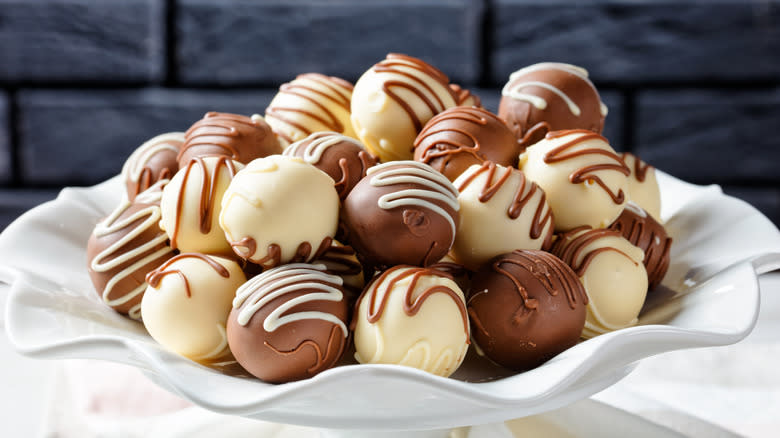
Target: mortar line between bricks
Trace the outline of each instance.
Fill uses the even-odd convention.
[[[163,84],[168,87],[176,83],[178,72],[176,57],[177,38],[176,37],[176,24],[177,0],[165,0],[165,15],[164,22],[165,66],[166,70]]]
[[[492,76],[492,57],[493,53],[491,49],[494,46],[492,38],[492,25],[494,21],[493,14],[494,9],[493,0],[483,0],[482,11],[482,16],[479,25],[481,26],[479,34],[480,58],[481,68],[480,75],[477,80],[479,87],[486,87],[492,86],[490,79]]]

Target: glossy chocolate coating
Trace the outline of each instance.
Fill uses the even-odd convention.
[[[449,86],[456,99],[456,105],[461,106],[465,106],[470,107],[472,106],[482,108],[481,99],[476,95],[472,94],[470,90],[463,88],[459,85],[454,83],[450,83]]]
[[[468,308],[472,326],[472,336],[487,357],[507,368],[518,370],[526,370],[536,367],[577,343],[585,323],[587,298],[584,288],[571,268],[550,253],[532,250],[519,250],[493,258],[473,276]]]
[[[317,132],[289,146],[284,150],[284,155],[300,157],[306,162],[327,173],[334,181],[339,198],[343,200],[359,181],[365,176],[368,169],[378,163],[378,159],[367,151],[359,141],[335,132]]]
[[[325,273],[324,265],[290,264],[270,269],[248,281],[237,292],[227,324],[228,343],[237,361],[248,371],[262,380],[274,383],[281,383],[308,378],[335,365],[342,355],[347,344],[348,330],[348,308],[339,277]]]
[[[602,132],[607,109],[601,102],[598,92],[588,78],[587,71],[579,67],[558,63],[540,63],[519,70],[511,75],[509,80],[503,89],[498,114],[514,132],[522,149],[544,138],[546,132],[570,129],[587,129],[599,134]]]
[[[457,191],[445,177],[427,165],[412,161],[398,161],[375,166],[369,170],[368,175],[359,182],[344,201],[342,211],[343,222],[347,229],[349,243],[367,263],[378,267],[405,264],[415,266],[427,266],[440,260],[451,248],[459,220],[457,197]]]
[[[617,231],[630,242],[644,251],[645,255],[643,260],[648,276],[648,286],[650,290],[661,283],[670,263],[670,252],[672,240],[667,234],[663,226],[650,215],[639,207],[629,203],[618,218],[610,225],[609,229]]]
[[[124,179],[129,200],[133,201],[137,195],[146,190],[159,181],[164,180],[170,180],[179,168],[177,157],[184,140],[184,133],[173,132],[159,135],[147,141],[136,149],[126,161],[121,172]]]
[[[235,161],[246,164],[255,159],[282,152],[282,148],[270,127],[260,115],[254,115],[250,118],[242,115],[214,112],[208,112],[203,118],[191,126],[185,134],[185,142],[182,146],[178,159],[180,168],[184,168],[193,158],[200,156],[225,156]]]
[[[414,143],[414,159],[427,164],[439,171],[452,181],[473,164],[480,164],[485,161],[492,161],[503,166],[516,167],[518,162],[518,146],[515,136],[501,119],[484,109],[473,107],[456,107],[444,111],[431,119],[417,137]]]

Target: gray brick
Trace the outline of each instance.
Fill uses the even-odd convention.
[[[444,71],[455,81],[474,83],[481,73],[480,48],[482,1],[470,0],[237,0],[177,0],[176,53],[178,78],[186,84],[276,84],[290,80],[298,74],[310,71],[339,76],[353,81],[389,52],[399,52],[424,59]]]
[[[735,90],[662,90],[639,92],[637,98],[636,153],[657,167],[682,179],[700,183],[722,183],[755,184],[760,182],[777,184],[780,180],[777,164],[780,160],[780,137],[777,132],[777,124],[780,119],[780,88],[766,90],[739,91]]]
[[[55,198],[59,190],[51,189],[40,190],[22,189],[0,189],[0,231],[22,214],[37,205]]]
[[[583,2],[572,0],[543,1],[539,0],[494,0],[491,19],[493,23],[489,40],[492,46],[492,79],[497,83],[503,83],[511,72],[523,66],[537,62],[555,60],[578,64],[588,69],[595,80],[634,83],[644,81],[681,81],[749,79],[776,79],[780,73],[780,0],[662,1],[598,0]]]
[[[724,186],[723,189],[726,194],[742,199],[749,203],[755,207],[766,216],[773,221],[775,225],[780,227],[780,187],[752,187]]]
[[[152,89],[100,90],[22,90],[18,92],[19,154],[21,180],[26,184],[92,184],[117,173],[130,153],[145,140],[163,132],[186,130],[190,125],[211,110],[245,114],[262,113],[277,90],[248,91],[244,90],[217,91],[201,90]]]
[[[161,80],[164,74],[165,20],[165,0],[48,0],[44,1],[0,0],[0,69],[0,80],[25,83],[54,81],[140,82]]]
[[[9,111],[10,112],[8,95],[4,92],[0,91],[0,184],[5,184],[10,182],[13,177],[13,171],[12,167],[13,163],[12,154],[13,154],[10,130]]]

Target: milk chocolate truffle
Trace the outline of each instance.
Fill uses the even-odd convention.
[[[475,107],[482,108],[481,100],[478,96],[471,93],[470,90],[462,88],[459,84],[450,83],[449,86],[453,93],[455,97],[456,105],[469,107],[473,106]]]
[[[208,112],[203,118],[191,126],[185,134],[185,142],[182,146],[178,159],[180,168],[184,168],[194,157],[217,156],[225,156],[232,160],[245,164],[255,159],[282,152],[282,148],[273,132],[262,116],[256,114],[250,117],[235,114],[214,112]]]
[[[354,329],[355,356],[358,362],[366,364],[395,364],[413,367],[437,375],[446,377],[455,372],[464,359],[469,343],[469,328],[463,292],[448,275],[433,269],[399,265],[391,268],[374,278],[358,301],[352,324]]]
[[[555,228],[558,232],[570,230],[582,226],[589,226],[595,228],[604,228],[613,222],[622,211],[627,200],[625,192],[628,182],[629,169],[603,137],[588,130],[568,130],[548,133],[543,140],[526,149],[520,156],[520,170],[544,190],[555,219]]]
[[[404,55],[391,53],[383,60],[364,73],[355,85],[351,103],[351,117],[353,128],[361,140],[373,154],[377,155],[383,163],[395,160],[410,160],[413,156],[413,143],[419,132],[432,117],[446,109],[456,106],[456,97],[449,85],[449,78],[439,70],[419,59]]]
[[[292,144],[285,149],[283,155],[298,157],[329,175],[334,181],[339,198],[343,200],[361,178],[365,176],[368,169],[377,163],[377,158],[370,154],[358,140],[333,132],[317,132],[305,138]]]
[[[544,191],[526,177],[522,171],[509,167],[505,167],[487,161],[480,165],[473,165],[455,180],[454,184],[459,193],[458,198],[460,206],[460,225],[452,249],[452,254],[455,260],[474,271],[494,257],[518,249],[527,249],[531,250],[548,249],[552,240],[554,224],[552,211],[547,203]]]
[[[628,182],[627,191],[628,199],[636,204],[652,216],[655,220],[660,221],[661,202],[660,189],[656,177],[655,168],[642,161],[639,157],[625,151],[621,156],[631,172]]]
[[[170,180],[179,169],[177,158],[181,147],[184,142],[184,133],[172,132],[159,135],[145,142],[132,153],[123,166],[121,174],[124,179],[129,200],[133,201],[137,195],[147,189],[160,180]]]
[[[532,65],[519,70],[511,74],[509,80],[502,90],[502,96],[498,114],[514,132],[522,149],[543,139],[547,132],[570,129],[584,129],[601,134],[608,109],[601,101],[596,89],[588,78],[588,73],[585,69],[569,64],[547,62]]]
[[[588,338],[636,324],[639,313],[644,303],[648,287],[648,277],[643,264],[644,253],[641,249],[633,245],[618,232],[613,230],[582,227],[561,235],[552,247],[552,252],[572,268],[583,284],[589,299],[583,336]]]
[[[238,289],[228,321],[227,332],[230,348],[239,364],[256,377],[268,382],[283,383],[311,377],[335,365],[344,352],[349,333],[347,325],[348,306],[344,296],[340,277],[326,273],[324,265],[290,264],[270,269],[248,281]]]
[[[226,333],[226,322],[232,306],[232,301],[238,288],[246,279],[239,265],[230,259],[196,253],[182,253],[169,260],[147,276],[148,287],[142,301],[142,311],[143,321],[150,335],[165,348],[196,361],[215,361],[229,357],[230,352]]]
[[[321,131],[330,131],[339,133],[350,137],[357,138],[350,121],[350,102],[352,97],[353,85],[347,81],[339,78],[315,73],[306,73],[298,76],[292,81],[281,86],[278,93],[265,110],[266,120],[280,140],[284,146],[303,139],[313,133]]]
[[[516,370],[527,370],[538,366],[578,342],[585,322],[588,297],[578,278],[571,268],[550,253],[533,250],[518,250],[496,257],[477,271],[472,280],[472,292],[468,302],[468,310],[472,325],[472,336],[485,355],[502,366]]]
[[[426,266],[438,261],[448,252],[455,238],[459,220],[458,211],[457,191],[446,177],[429,166],[415,161],[397,161],[378,165],[369,169],[367,176],[358,183],[343,203],[343,222],[348,231],[349,242],[368,264],[378,266],[391,266],[399,264]]]
[[[122,314],[126,314],[134,319],[141,319],[141,300],[147,285],[144,277],[174,255],[173,251],[167,243],[169,237],[157,226],[161,216],[159,204],[160,193],[157,189],[156,194],[142,193],[132,202],[125,198],[109,216],[97,224],[87,243],[88,272],[95,288],[105,304]]]
[[[632,244],[645,252],[643,262],[647,272],[650,291],[659,284],[660,284],[670,264],[670,252],[672,240],[667,234],[663,226],[645,211],[632,202],[628,202],[623,212],[609,228],[618,232]]]
[[[222,197],[222,208],[219,218],[219,223],[234,252],[241,257],[266,269],[286,263],[310,261],[328,249],[337,228],[339,209],[339,199],[333,181],[327,174],[296,157],[275,155],[253,161],[235,176]]]
[[[162,215],[160,226],[169,236],[171,246],[183,252],[200,252],[227,255],[233,253],[230,246],[218,224],[222,196],[236,173],[245,166],[224,156],[210,156],[208,157],[196,157],[180,170],[164,188],[161,203]]]
[[[352,247],[343,244],[333,239],[331,246],[325,252],[312,262],[312,264],[320,264],[326,267],[326,273],[339,276],[343,281],[342,286],[349,302],[353,302],[362,292],[365,285],[365,276],[363,266],[358,260],[356,251]]]
[[[515,137],[503,121],[488,111],[480,108],[472,107],[457,107],[446,110],[432,118],[416,138],[414,144],[414,160],[428,164],[453,181],[470,166],[489,160],[501,165],[513,167],[517,165],[518,150]]]

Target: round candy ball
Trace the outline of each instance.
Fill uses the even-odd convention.
[[[648,288],[651,290],[661,283],[668,269],[670,262],[670,251],[673,239],[668,236],[664,227],[644,210],[630,201],[619,217],[608,228],[618,232],[633,245],[643,250],[644,254],[643,262],[648,275]]]
[[[582,226],[597,228],[604,228],[613,222],[622,211],[627,200],[626,191],[630,171],[622,159],[602,136],[586,130],[569,130],[548,133],[545,139],[528,148],[520,157],[519,165],[526,177],[533,181],[544,190],[555,220],[555,228],[557,232],[567,231]]]
[[[342,278],[326,273],[325,265],[289,264],[270,269],[251,279],[238,289],[228,321],[227,331],[230,348],[239,364],[256,377],[268,382],[282,383],[311,377],[335,365],[344,352],[348,337],[348,306],[341,286]]]
[[[261,116],[256,114],[251,117],[230,113],[208,112],[203,118],[191,126],[185,134],[185,140],[178,157],[180,169],[184,167],[195,157],[216,156],[225,156],[232,160],[245,164],[255,159],[282,152],[282,148],[270,127]]]
[[[239,286],[247,280],[238,263],[225,258],[195,253],[182,253],[169,260],[147,276],[148,287],[142,301],[142,318],[148,332],[161,345],[174,352],[196,361],[215,361],[229,357],[230,352],[226,333],[226,322],[232,306],[232,301]]]
[[[455,372],[464,359],[469,343],[469,328],[463,292],[448,275],[433,269],[399,265],[391,268],[374,278],[358,301],[353,319],[356,359],[361,363],[397,364],[412,367],[445,377]]]
[[[655,168],[649,165],[633,154],[625,152],[620,155],[631,172],[628,180],[627,193],[628,198],[652,216],[656,221],[661,221],[661,200],[660,189],[657,181]]]
[[[501,165],[512,167],[517,165],[519,151],[514,135],[504,122],[487,110],[474,107],[456,107],[444,111],[432,118],[416,138],[414,144],[414,159],[430,165],[453,181],[471,165],[480,164],[485,161],[492,161]]]
[[[169,235],[171,247],[184,252],[198,252],[228,255],[233,253],[218,223],[222,196],[236,173],[243,168],[242,164],[223,156],[210,156],[208,157],[196,157],[180,170],[164,188],[161,203],[161,216],[160,227]]]
[[[339,209],[339,198],[332,179],[325,173],[297,157],[275,155],[253,161],[235,176],[223,196],[219,223],[233,251],[241,257],[266,269],[286,263],[297,262],[308,262],[328,249],[337,228]]]
[[[583,68],[569,64],[545,62],[526,67],[511,74],[509,80],[502,90],[502,95],[498,114],[514,132],[520,144],[521,149],[531,145],[544,138],[547,132],[570,129],[584,129],[601,134],[608,109],[601,101],[597,90],[588,78],[588,72]]]
[[[266,120],[280,140],[284,146],[300,140],[315,132],[324,131],[336,132],[350,137],[357,138],[350,121],[350,103],[352,96],[353,86],[350,82],[336,77],[313,73],[308,73],[297,76],[293,81],[281,85],[279,91],[265,110]]]
[[[457,191],[448,179],[428,165],[413,161],[399,161],[378,165],[369,169],[367,176],[358,183],[343,203],[343,222],[346,228],[349,243],[369,265],[390,266],[401,264],[424,266],[437,262],[449,251],[455,238],[459,221]]]
[[[578,342],[585,322],[588,298],[580,281],[571,268],[550,253],[534,250],[518,250],[495,257],[481,267],[472,278],[471,294],[467,304],[472,326],[472,336],[485,355],[502,366],[516,370],[527,370],[538,366]]]
[[[334,181],[339,198],[343,200],[357,183],[365,176],[368,169],[377,163],[377,158],[370,154],[358,140],[333,132],[317,132],[305,138],[292,144],[285,149],[283,155],[298,157],[329,175]]]
[[[351,103],[351,117],[353,128],[361,140],[373,154],[377,155],[382,162],[413,159],[413,140],[432,117],[448,108],[456,106],[456,97],[449,85],[449,78],[439,70],[419,59],[404,55],[391,53],[382,61],[375,65],[361,76],[355,85]]]
[[[157,182],[163,180],[170,180],[179,169],[177,158],[184,140],[184,133],[172,132],[155,136],[141,145],[132,153],[123,166],[121,174],[125,182],[128,197],[131,202],[140,193],[146,190]]]

